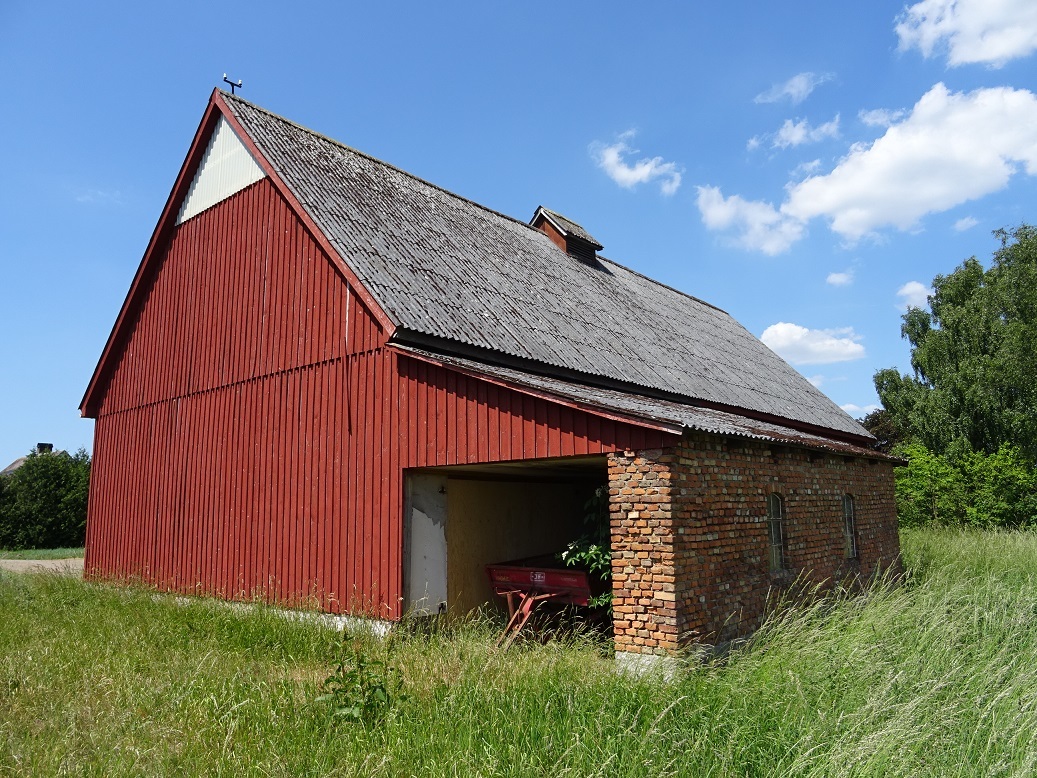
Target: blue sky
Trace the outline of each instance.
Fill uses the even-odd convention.
[[[241,94],[260,105],[501,212],[527,220],[541,203],[579,222],[606,247],[602,254],[727,310],[857,417],[877,401],[870,378],[879,367],[910,369],[898,319],[906,303],[921,303],[932,278],[974,255],[986,262],[997,245],[990,231],[1037,220],[1037,5],[1030,0],[927,0],[921,3],[770,2],[653,4],[587,3],[311,3],[290,8],[282,3],[32,3],[8,0],[0,6],[0,137],[5,153],[0,193],[0,467],[43,440],[64,448],[92,447],[92,424],[76,410],[211,92],[226,73],[245,82]]]

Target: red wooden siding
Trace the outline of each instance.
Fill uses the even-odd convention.
[[[398,616],[402,582],[403,469],[413,467],[563,456],[672,445],[671,435],[599,417],[398,354],[384,346],[386,336],[267,181],[262,181],[182,225],[172,239],[103,398],[96,428],[86,559],[88,575],[138,578],[163,588],[238,598],[257,596],[290,603],[314,599],[331,611],[363,609],[389,619]]]
[[[106,391],[101,413],[128,409],[339,357],[346,353],[347,340],[353,350],[370,350],[383,338],[376,323],[354,297],[311,236],[305,232],[268,179],[264,179],[182,225],[174,235],[157,270]]]
[[[386,361],[392,366],[393,393],[399,396],[398,417],[391,421],[400,428],[398,434],[404,467],[419,467],[569,456],[661,447],[668,442],[672,446],[676,436],[598,416],[513,390],[451,370],[390,352]]]

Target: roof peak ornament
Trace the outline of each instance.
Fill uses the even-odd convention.
[[[240,78],[236,83],[228,79],[227,75],[225,72],[223,75],[223,81],[231,86],[232,96],[236,95],[235,94],[235,88],[242,88],[243,84]]]

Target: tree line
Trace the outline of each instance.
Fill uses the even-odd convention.
[[[911,346],[911,375],[890,368],[878,371],[873,378],[882,406],[861,421],[878,439],[881,448],[908,461],[895,471],[897,504],[901,525],[944,524],[1012,527],[1037,526],[1037,228],[1024,224],[1013,230],[996,230],[1001,245],[986,268],[974,257],[967,259],[950,274],[935,276],[927,310],[911,306],[902,317],[901,333]]]
[[[79,547],[84,545],[91,457],[83,448],[71,455],[66,452],[39,452],[34,449],[19,468],[10,474],[0,477],[0,548],[8,550],[46,548]]]

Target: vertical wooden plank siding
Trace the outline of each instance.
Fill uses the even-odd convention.
[[[105,578],[135,578],[174,591],[296,604],[313,603],[333,612],[350,610],[397,618],[402,590],[403,476],[405,468],[565,456],[665,445],[669,436],[575,410],[401,355],[384,347],[388,337],[265,178],[181,225],[171,239],[103,395],[97,422],[87,533],[87,574]]]

